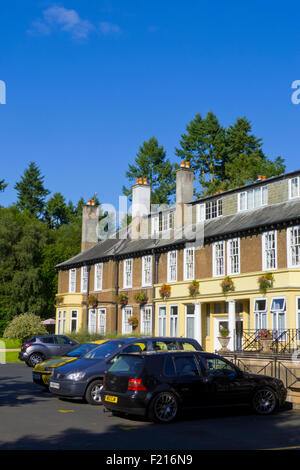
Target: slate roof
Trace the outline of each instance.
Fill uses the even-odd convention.
[[[172,247],[186,244],[187,242],[195,240],[195,232],[204,228],[204,241],[209,242],[215,239],[227,238],[230,236],[237,236],[250,231],[263,230],[274,225],[279,225],[291,223],[300,223],[300,199],[294,199],[286,202],[263,207],[255,210],[242,212],[210,220],[193,227],[194,231],[194,236],[188,239],[182,236],[178,238],[174,237],[174,233],[170,233],[170,239],[150,239],[131,240],[129,234],[127,239],[120,239],[120,234],[124,234],[124,230],[116,234],[117,238],[109,238],[88,249],[72,258],[56,266],[57,269],[68,269],[111,259],[115,257],[122,258],[141,255],[141,253],[150,253],[153,251],[165,251]]]

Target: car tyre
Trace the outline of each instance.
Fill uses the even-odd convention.
[[[101,397],[100,392],[103,387],[103,383],[101,379],[93,381],[89,384],[86,390],[85,394],[85,398],[88,403],[92,405],[102,405],[102,401]]]
[[[150,420],[155,422],[167,424],[172,422],[177,416],[179,407],[177,398],[173,393],[169,392],[159,392],[153,399],[150,404],[148,416]]]
[[[252,406],[254,410],[257,414],[264,415],[268,415],[272,413],[277,409],[278,405],[278,398],[276,392],[272,388],[268,387],[263,387],[257,390],[256,390],[253,396],[252,402]]]
[[[42,355],[42,354],[33,352],[35,353],[32,353],[29,358],[29,364],[27,364],[31,367],[35,367],[35,365],[43,361],[44,359]]]

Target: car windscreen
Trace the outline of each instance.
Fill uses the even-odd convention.
[[[96,348],[92,351],[85,355],[84,358],[89,359],[103,359],[109,357],[112,353],[116,351],[116,352],[122,347],[124,343],[120,342],[114,342],[116,341],[112,342],[108,342],[101,345]]]
[[[140,373],[142,371],[144,363],[144,359],[140,357],[132,355],[133,356],[121,355],[113,364],[109,369],[109,372],[116,373],[122,375],[131,375],[133,376]]]
[[[80,357],[86,354],[94,349],[100,345],[93,343],[85,343],[79,347],[69,352],[66,356],[69,357]]]

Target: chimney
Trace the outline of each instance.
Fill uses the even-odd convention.
[[[142,218],[150,214],[151,187],[147,182],[147,178],[138,178],[135,185],[132,188],[132,239],[141,238],[142,232],[147,231],[148,233],[148,220]]]
[[[183,225],[187,225],[192,223],[192,208],[184,205],[187,203],[193,201],[193,196],[194,188],[193,184],[194,178],[194,171],[190,167],[190,162],[182,161],[180,167],[176,171],[176,200],[175,223],[175,228],[178,229],[183,227]]]
[[[98,224],[100,213],[100,206],[95,205],[95,200],[89,200],[87,204],[83,205],[82,228],[81,251],[84,251],[89,248],[95,245],[99,242],[98,237]]]

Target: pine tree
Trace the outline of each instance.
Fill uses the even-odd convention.
[[[166,157],[166,153],[163,146],[159,146],[157,139],[155,137],[151,137],[148,141],[143,142],[136,156],[134,164],[130,164],[126,176],[131,183],[134,183],[137,178],[147,178],[147,182],[151,185],[152,190],[151,199],[151,204],[168,204],[175,192],[175,171],[174,167]],[[123,193],[127,196],[131,196],[131,190],[123,186]]]
[[[7,186],[7,184],[6,184],[4,179],[0,180],[0,192],[3,192]]]
[[[198,113],[195,117],[186,127],[186,133],[181,136],[180,147],[175,149],[175,153],[182,160],[186,160],[190,162],[195,171],[196,178],[198,179],[200,186],[200,193],[205,195],[209,190],[209,186],[213,185],[221,170],[222,162],[225,149],[225,131],[214,114],[209,111],[204,119]]]
[[[30,162],[29,167],[24,172],[24,174],[19,182],[17,182],[14,188],[18,194],[17,206],[22,212],[28,210],[32,216],[39,218],[42,217],[45,207],[45,198],[50,192],[49,190],[45,189],[43,180],[44,180],[37,165],[33,162]]]

